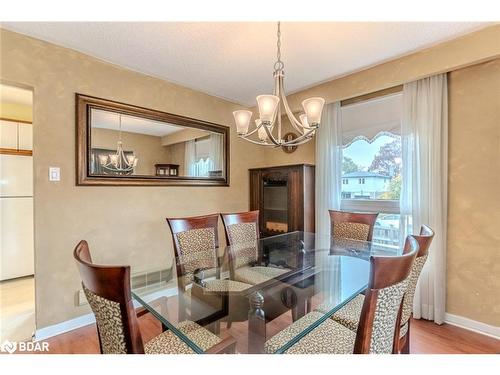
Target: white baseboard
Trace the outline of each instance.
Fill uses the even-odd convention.
[[[490,325],[467,318],[453,314],[445,313],[445,323],[446,323],[478,333],[489,336],[496,339],[500,339],[500,327]]]
[[[45,340],[49,338],[81,327],[91,324],[95,323],[95,319],[94,314],[90,313],[85,315],[72,319],[53,325],[39,329],[35,330],[35,336],[34,341],[40,341]]]
[[[36,330],[34,338],[35,341],[42,341],[54,336],[68,332],[87,325],[95,323],[95,318],[92,312],[66,321],[42,328]],[[152,301],[160,297],[169,297],[177,294],[177,288],[170,288],[165,290],[161,290],[147,295],[144,299],[147,302]],[[134,305],[136,308],[140,306],[138,302],[134,300]]]

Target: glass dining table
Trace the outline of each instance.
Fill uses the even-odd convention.
[[[186,320],[197,323],[222,339],[232,337],[236,343],[236,353],[283,353],[357,295],[366,289],[370,272],[369,259],[371,255],[388,256],[400,255],[400,250],[372,242],[340,239],[333,239],[306,232],[292,232],[220,249],[216,264],[211,268],[204,267],[195,270],[192,274],[175,277],[168,282],[144,284],[132,288],[132,296],[136,304],[145,308],[161,322],[163,328],[172,331],[196,353],[204,353],[207,349],[181,328]],[[266,347],[266,341],[288,327],[301,318],[300,329],[290,331],[278,346]],[[177,270],[183,269],[184,264],[178,262]],[[232,285],[229,289],[220,286]],[[213,280],[226,280],[221,283]]]

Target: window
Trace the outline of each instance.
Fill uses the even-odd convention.
[[[341,209],[351,211],[379,212],[379,216],[374,229],[373,241],[394,248],[399,248],[399,200],[401,188],[401,139],[400,134],[401,92],[342,107],[343,152],[342,175],[343,181],[354,178],[354,183],[350,185],[342,183],[341,204]]]

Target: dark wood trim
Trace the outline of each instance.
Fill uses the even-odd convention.
[[[13,119],[4,117],[0,117],[0,120],[12,122],[27,124],[33,125],[33,122],[22,120]]]
[[[89,185],[96,186],[229,186],[230,164],[230,128],[226,126],[183,116],[137,106],[94,97],[76,93],[75,98],[76,103],[75,110],[76,132],[76,185],[81,186]],[[182,126],[215,132],[224,135],[225,151],[224,160],[225,178],[203,178],[178,176],[174,177],[140,176],[92,176],[89,172],[89,163],[91,139],[89,117],[90,112],[92,108],[164,122]]]
[[[20,150],[16,149],[0,148],[0,154],[10,155],[25,156],[32,156],[32,150]]]
[[[347,99],[341,100],[341,106],[346,106],[361,102],[366,101],[391,94],[397,93],[402,91],[403,89],[403,85],[400,85],[396,86],[380,90],[370,93],[351,98]]]

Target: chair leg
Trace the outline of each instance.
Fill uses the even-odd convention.
[[[405,336],[405,341],[403,346],[400,350],[402,355],[403,354],[410,354],[410,323],[408,320],[408,330]]]

